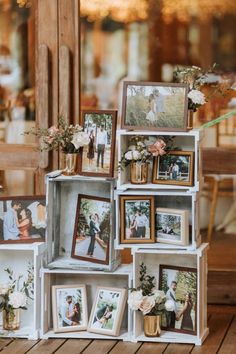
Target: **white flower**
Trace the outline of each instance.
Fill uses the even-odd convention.
[[[166,298],[166,296],[164,292],[165,291],[158,290],[154,290],[153,293],[154,299],[155,297],[155,302],[158,304],[162,303]]]
[[[139,160],[141,158],[141,154],[136,150],[132,151],[134,150],[130,151],[127,151],[124,156],[126,160]]]
[[[15,291],[9,295],[9,305],[10,305],[15,309],[22,307],[25,307],[27,304],[27,298],[25,294],[21,292],[17,291]]]
[[[155,300],[154,296],[144,296],[139,309],[142,311],[143,315],[145,315],[149,313],[155,305]]]
[[[74,135],[72,141],[71,141],[72,143],[75,147],[77,149],[86,145],[89,143],[89,135],[87,133],[83,132],[79,132],[75,134]]]
[[[136,146],[134,145],[130,145],[128,149],[129,150],[133,151],[136,150]]]
[[[129,152],[126,152],[124,156],[126,160],[132,160],[133,158],[133,156],[132,151],[127,151]]]
[[[142,290],[141,292],[141,290],[137,291],[132,291],[129,296],[128,300],[128,304],[132,310],[138,310],[140,307],[143,300]]]
[[[205,96],[201,91],[197,90],[191,90],[188,94],[188,98],[192,100],[191,101],[195,104],[197,104],[202,105],[206,103]]]
[[[174,311],[175,307],[174,301],[170,299],[166,301],[165,304],[165,309],[168,311]]]
[[[4,295],[8,292],[9,288],[9,286],[4,284],[1,284],[0,287],[0,296],[3,295]]]
[[[139,160],[141,157],[141,156],[140,152],[139,152],[135,150],[135,151],[132,152],[133,156],[134,161],[135,160]]]

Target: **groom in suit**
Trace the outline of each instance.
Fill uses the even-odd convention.
[[[172,311],[168,311],[167,322],[167,326],[171,328],[175,328],[175,324],[177,311],[177,305],[176,294],[175,294],[177,287],[177,283],[176,281],[172,281],[170,286],[166,294],[167,301],[168,300],[172,300],[174,304],[174,310]]]

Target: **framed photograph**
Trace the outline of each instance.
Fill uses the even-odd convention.
[[[79,194],[78,197],[77,208],[73,239],[71,257],[91,262],[103,264],[109,264],[109,248],[111,233],[111,205],[110,200],[106,198],[102,198]]]
[[[193,162],[194,152],[186,151],[171,151],[166,154],[161,156],[154,157],[153,168],[153,183],[156,184],[181,185],[180,186],[193,186],[193,166],[194,166]]]
[[[132,130],[172,131],[187,131],[187,106],[188,100],[187,96],[188,92],[188,86],[184,84],[173,83],[169,84],[165,83],[126,81],[128,82],[124,82],[123,93],[123,100],[122,115],[121,128]]]
[[[155,213],[154,206],[154,196],[120,196],[120,232],[121,236],[120,239],[120,243],[155,243],[155,222],[154,217]]]
[[[109,335],[114,336],[119,336],[120,329],[126,303],[127,297],[127,293],[126,289],[113,288],[105,287],[98,287],[89,320],[88,331],[96,333]]]
[[[184,210],[165,208],[156,208],[156,241],[158,242],[171,244],[178,245],[184,245],[182,246],[188,245],[189,241],[189,210]]]
[[[58,285],[56,286],[52,286],[52,297],[53,319],[53,329],[55,333],[74,331],[86,330],[88,321],[87,308],[87,304],[86,285]]]
[[[21,243],[40,242],[45,240],[46,222],[46,196],[19,196],[15,197],[0,197],[0,243]]]
[[[168,310],[162,318],[162,328],[167,330],[192,334],[196,334],[197,330],[197,271],[195,268],[179,267],[164,265],[160,265],[159,289],[165,292],[167,300],[172,300]]]
[[[114,170],[114,165],[115,143],[116,139],[115,135],[116,133],[117,111],[113,110],[96,110],[92,111],[82,111],[82,126],[84,127],[84,131],[89,134],[89,142],[88,146],[84,147],[80,156],[79,170],[79,174],[83,175],[94,176],[103,176],[112,177]]]

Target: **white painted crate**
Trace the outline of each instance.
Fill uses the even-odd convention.
[[[41,338],[47,339],[48,338],[77,338],[100,339],[118,339],[126,341],[131,340],[132,332],[132,314],[126,303],[125,310],[121,326],[120,335],[117,337],[112,337],[108,335],[103,335],[84,331],[60,333],[54,333],[52,321],[52,311],[51,290],[53,285],[85,284],[87,292],[88,312],[89,317],[95,297],[96,289],[98,286],[123,288],[131,288],[133,283],[132,272],[132,265],[121,265],[116,271],[112,272],[97,271],[75,270],[48,269],[44,268],[41,269],[41,284],[42,294],[44,294],[41,299]]]
[[[128,147],[129,143],[128,141],[131,136],[145,136],[150,137],[161,136],[168,137],[166,136],[175,137],[174,144],[180,148],[184,151],[194,151],[194,161],[193,186],[180,186],[164,184],[152,184],[152,161],[149,165],[149,174],[148,183],[144,185],[132,184],[130,182],[130,166],[123,169],[119,169],[118,174],[117,189],[125,190],[128,189],[136,189],[136,190],[145,188],[146,189],[174,189],[189,190],[193,192],[199,191],[202,182],[201,165],[201,154],[200,143],[203,135],[202,130],[194,129],[188,132],[156,132],[154,133],[150,131],[133,131],[119,130],[117,131],[118,161],[121,161],[121,158]]]
[[[115,179],[76,176],[68,177],[61,175],[58,176],[56,172],[47,175],[46,181],[47,189],[46,197],[47,207],[47,231],[46,235],[47,245],[47,267],[52,268],[59,268],[76,269],[80,268],[89,269],[94,269],[112,271],[120,264],[120,255],[118,251],[114,250],[114,242],[115,224],[114,217],[115,213],[114,192],[116,181]],[[75,259],[71,257],[72,242],[73,238],[78,193],[96,197],[108,198],[111,202],[111,234],[109,246],[109,264],[99,264]]]
[[[199,226],[199,193],[195,192],[174,190],[138,190],[130,189],[126,191],[117,190],[115,194],[116,202],[116,229],[115,248],[118,249],[130,248],[134,249],[139,248],[147,248],[170,249],[178,249],[195,250],[201,243],[201,238]],[[138,244],[133,243],[127,244],[129,243],[121,244],[120,241],[121,226],[120,217],[120,196],[148,196],[150,195],[155,197],[155,208],[167,208],[183,210],[189,210],[189,244],[185,246],[176,245],[161,243],[150,243],[146,244],[142,243]]]
[[[209,329],[207,327],[207,254],[208,244],[202,244],[196,251],[172,250],[165,250],[143,249],[135,250],[133,254],[134,262],[133,261],[134,283],[134,287],[137,287],[139,283],[139,273],[140,265],[143,261],[147,268],[148,274],[155,277],[158,285],[159,279],[159,265],[163,264],[171,266],[188,267],[197,269],[197,331],[195,335],[162,330],[160,337],[151,338],[144,335],[143,330],[143,315],[138,311],[133,312],[134,317],[133,321],[134,325],[133,341],[163,342],[182,343],[192,343],[196,345],[201,345],[209,333]]]
[[[41,291],[39,273],[43,262],[43,258],[45,250],[45,243],[32,243],[30,244],[0,244],[0,264],[2,265],[2,269],[0,273],[0,283],[4,284],[8,283],[8,276],[4,269],[9,268],[13,270],[15,278],[20,274],[27,275],[27,269],[29,263],[34,266],[34,300],[30,300],[27,306],[27,310],[21,310],[21,321],[19,330],[11,331],[2,330],[2,311],[1,314],[0,337],[6,337],[27,338],[31,340],[39,339],[40,321],[40,311]]]

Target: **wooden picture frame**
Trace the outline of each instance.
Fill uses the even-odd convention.
[[[155,213],[154,206],[154,196],[145,196],[141,195],[137,196],[136,195],[132,196],[120,196],[120,244],[132,244],[155,243],[155,221],[154,217]],[[132,211],[132,215],[127,215],[128,209]],[[143,225],[148,222],[148,227]]]
[[[135,81],[125,81],[123,87],[123,100],[122,111],[121,128],[131,130],[169,131],[173,132],[178,131],[187,131],[188,89],[188,84],[170,83],[149,82]]]
[[[127,296],[127,291],[126,289],[107,287],[98,287],[96,293],[95,298],[91,312],[89,320],[88,328],[88,332],[90,332],[107,335],[114,336],[119,336],[120,329],[126,304]]]
[[[41,242],[45,241],[46,223],[46,197],[42,195],[38,196],[18,196],[0,197],[0,243],[26,243]]]
[[[53,329],[55,333],[67,332],[76,331],[86,330],[88,322],[87,299],[86,286],[79,284],[73,285],[67,284],[69,285],[58,285],[52,286],[52,302],[53,324]]]
[[[193,162],[194,156],[194,152],[190,151],[170,151],[166,154],[161,156],[154,157],[153,164],[152,183],[157,184],[173,185],[186,186],[192,186],[193,184],[194,160]]]
[[[172,300],[174,304],[174,311],[166,311],[165,316],[162,316],[162,328],[166,330],[183,333],[197,335],[197,298],[198,294],[197,283],[197,268],[182,267],[166,265],[160,265],[159,270],[159,289],[164,291],[168,300]]]
[[[183,210],[167,208],[156,208],[156,241],[162,243],[185,246],[189,244],[189,210]]]
[[[110,221],[111,215],[111,204],[110,199],[106,198],[95,197],[90,195],[78,194],[77,207],[72,246],[71,257],[74,258],[90,262],[102,264],[109,264],[110,243],[111,231],[111,225]]]
[[[92,176],[113,177],[114,171],[115,150],[116,136],[117,110],[84,110],[82,113],[81,125],[84,127],[84,131],[89,134],[90,141],[87,147],[82,148],[79,158],[79,175]],[[103,144],[99,144],[100,141]]]

